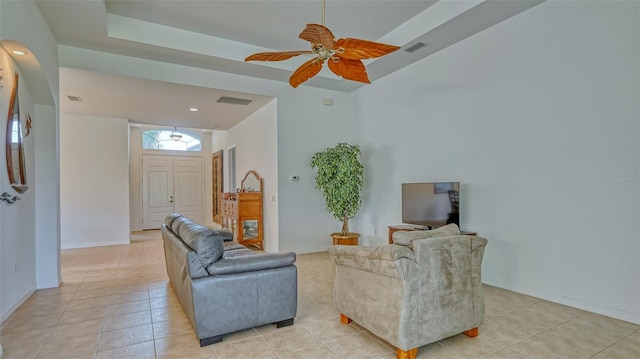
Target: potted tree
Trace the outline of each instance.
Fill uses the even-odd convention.
[[[337,219],[343,221],[342,232],[330,234],[333,238],[333,244],[342,244],[357,245],[359,237],[358,233],[349,232],[348,220],[354,217],[361,205],[361,192],[363,184],[363,167],[359,160],[360,146],[340,142],[337,146],[315,153],[311,160],[311,168],[317,168],[316,181],[316,189],[320,190],[324,196],[326,209]]]

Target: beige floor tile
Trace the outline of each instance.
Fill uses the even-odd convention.
[[[223,340],[226,343],[232,343],[238,341],[242,341],[251,338],[256,337],[259,335],[257,331],[253,328],[235,332],[227,334],[224,335]]]
[[[149,311],[150,309],[149,300],[140,300],[142,301],[127,302],[125,303],[109,305],[107,308],[107,316],[116,316],[143,311]]]
[[[81,284],[79,290],[91,290],[103,288],[108,288],[113,287],[114,283],[114,280],[86,280]]]
[[[277,356],[274,352],[260,336],[242,341],[230,343],[225,343],[224,341],[220,343],[212,345],[214,351],[218,358],[240,358],[263,359],[267,359],[276,358]]]
[[[167,278],[160,230],[133,233],[131,245],[64,250],[61,255],[64,283],[61,287],[36,291],[2,326],[0,341],[5,351],[2,359],[49,358],[81,359],[98,358],[155,358],[177,358],[274,358],[279,354],[280,359],[307,358],[361,358],[392,359],[396,357],[394,348],[355,323],[344,325],[340,323],[333,299],[334,264],[326,252],[298,255],[298,312],[294,326],[278,329],[272,324],[225,335],[223,342],[202,348]],[[471,338],[461,335],[419,348],[417,359],[452,359],[483,358],[496,359],[577,358],[612,359],[640,358],[640,326],[486,285],[484,289],[487,313],[478,338]]]
[[[98,350],[101,351],[127,346],[135,344],[153,340],[153,327],[149,324],[142,325],[108,332],[103,332]]]
[[[593,359],[617,359],[636,358],[640,358],[640,330],[607,348],[593,357]]]
[[[582,359],[590,357],[585,353],[593,351],[593,347],[583,340],[569,335],[565,336],[559,336],[544,332],[524,341],[522,341],[508,348],[518,352],[528,358],[535,359],[547,359],[551,358],[574,359]],[[585,351],[585,344],[590,347]]]
[[[181,335],[155,340],[155,344],[156,358],[161,359],[182,359],[186,358],[193,359],[204,359],[217,358],[211,346],[201,348],[197,339],[194,334],[184,334]],[[237,356],[234,358],[243,358],[241,356]],[[235,357],[231,356],[226,358],[233,358]]]
[[[476,338],[470,338],[463,334],[459,334],[455,336],[440,341],[440,343],[458,352],[462,356],[467,356],[471,355],[478,356],[488,355],[489,354],[505,348],[507,346],[495,342],[486,336],[483,336],[481,332]]]
[[[526,355],[509,348],[506,348],[491,354],[487,356],[483,357],[483,359],[529,359],[529,356]]]
[[[105,320],[103,331],[109,331],[118,330],[145,324],[151,324],[151,311],[142,311],[140,312],[130,313],[125,315],[108,317]]]
[[[180,305],[172,305],[172,306],[161,308],[151,309],[153,323],[157,322],[175,320],[183,318],[187,318],[185,312]]]
[[[0,331],[0,343],[3,347],[4,351],[26,346],[34,346],[39,348],[45,341],[48,337],[53,329],[54,328],[39,328],[21,332],[8,332]]]
[[[46,314],[23,318],[19,317],[9,319],[2,329],[3,332],[20,332],[32,330],[34,329],[54,327],[63,313],[53,312],[55,313]]]
[[[306,348],[292,352],[286,353],[278,356],[279,359],[340,359],[340,357],[327,346],[323,344],[307,348]]]
[[[159,287],[161,288],[157,288],[149,289],[149,294],[150,298],[155,298],[166,297],[174,293],[172,288],[170,287]]]
[[[280,328],[276,331],[262,336],[271,349],[278,355],[280,355],[300,349],[315,346],[321,344],[320,340],[313,335],[306,329],[300,326],[291,326],[293,327]]]
[[[40,358],[55,358],[66,359],[83,355],[95,353],[101,336],[98,333],[93,335],[78,337],[65,340],[55,341],[48,341],[44,344],[37,357]]]
[[[74,311],[65,311],[60,318],[57,325],[62,325],[86,321],[96,319],[105,318],[107,306],[93,308]]]
[[[75,300],[95,298],[99,297],[110,296],[112,290],[111,286],[106,288],[102,288],[89,290],[79,290],[77,291],[72,299]]]
[[[34,345],[22,346],[10,348],[5,348],[3,344],[3,352],[2,359],[34,359],[41,348],[41,344],[39,345]]]
[[[148,291],[148,287],[147,283],[142,283],[138,284],[128,285],[117,286],[113,287],[113,291],[112,294],[118,294],[135,292],[144,291]]]
[[[170,286],[169,281],[169,280],[165,278],[166,279],[152,281],[148,281],[149,290],[150,289],[165,288],[169,286]]]
[[[89,309],[91,308],[102,307],[108,304],[109,298],[108,296],[102,296],[102,297],[83,299],[74,300],[70,301],[68,306],[66,310],[70,311],[77,310]]]
[[[153,327],[154,337],[156,339],[190,333],[193,333],[193,328],[190,322],[187,318],[182,318],[174,320],[169,321],[157,322],[153,323]]]
[[[113,294],[109,299],[109,304],[118,304],[122,303],[138,301],[143,300],[148,300],[149,296],[148,291],[144,290],[146,291],[130,292],[129,293]]]
[[[47,341],[51,341],[66,340],[72,338],[90,335],[91,334],[98,334],[102,332],[102,328],[104,319],[99,319],[80,322],[71,324],[61,325],[56,326],[52,331]]]
[[[180,305],[179,299],[174,295],[166,295],[168,296],[160,297],[150,298],[150,304],[152,309],[165,308],[165,307],[178,306]]]
[[[317,337],[320,341],[325,342],[336,340],[346,336],[355,334],[361,331],[358,326],[352,325],[353,323],[346,325],[338,321],[336,317],[330,319],[307,322],[304,326],[310,333]]]
[[[148,341],[146,342],[132,345],[114,349],[103,351],[98,352],[95,359],[155,359],[155,350],[153,341]]]
[[[326,343],[332,350],[344,358],[357,359],[365,359],[374,358],[392,352],[389,348],[381,344],[374,338],[364,333],[359,333],[334,341]]]

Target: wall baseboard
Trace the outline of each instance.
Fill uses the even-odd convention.
[[[500,288],[531,296],[545,300],[579,309],[617,319],[640,325],[640,313],[635,313],[587,302],[577,299],[549,293],[516,285],[505,285],[501,283],[487,281],[483,281],[483,283]]]
[[[104,246],[121,245],[125,245],[130,244],[130,240],[125,240],[127,241],[110,242],[112,241],[106,242],[93,242],[81,243],[67,244],[61,243],[61,249],[73,249],[82,248],[99,247]]]
[[[35,288],[31,288],[15,303],[6,310],[5,312],[1,313],[0,318],[0,325],[2,325],[11,315],[12,314],[34,293],[36,289]]]

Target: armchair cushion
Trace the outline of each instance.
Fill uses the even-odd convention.
[[[404,279],[408,271],[407,265],[415,264],[415,255],[409,248],[395,245],[387,245],[375,247],[363,247],[353,246],[337,245],[328,248],[331,257],[336,263],[353,268],[362,270],[395,278]]]
[[[460,231],[457,225],[453,223],[437,228],[433,230],[425,231],[398,231],[393,234],[393,238],[394,244],[411,247],[414,240],[427,238],[431,238],[446,237],[451,236],[460,235]]]

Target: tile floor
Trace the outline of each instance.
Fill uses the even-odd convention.
[[[49,358],[81,359],[128,358],[280,358],[284,359],[303,358],[376,358],[395,359],[394,348],[354,323],[347,325],[340,324],[332,299],[334,267],[326,252],[298,256],[299,282],[299,309],[294,326],[278,329],[270,325],[227,335],[223,342],[203,348],[199,347],[192,328],[167,280],[159,230],[134,233],[131,245],[69,250],[62,251],[63,286],[53,289],[39,290],[5,322],[0,330],[0,343],[5,351],[2,359]],[[459,335],[419,348],[418,358],[507,358],[511,359],[530,358],[618,358],[623,359],[640,358],[640,326],[548,302],[493,287],[485,286],[486,317],[477,339]]]

